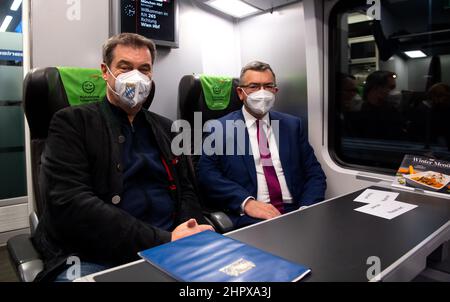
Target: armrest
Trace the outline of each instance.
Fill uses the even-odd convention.
[[[218,232],[222,234],[230,231],[234,229],[234,226],[232,222],[228,216],[223,212],[217,211],[204,211],[203,213],[204,215],[211,223],[216,230]]]
[[[29,234],[23,234],[10,238],[7,243],[7,247],[9,255],[18,276],[21,281],[28,282],[32,282],[35,278],[37,274],[43,270],[44,266],[43,262],[39,254],[34,247]]]
[[[39,221],[36,212],[32,212],[30,215],[29,219],[30,221],[30,225],[31,235],[35,235],[34,234],[37,228]]]

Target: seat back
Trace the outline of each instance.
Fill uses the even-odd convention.
[[[202,131],[204,124],[209,120],[218,119],[231,112],[241,109],[242,105],[242,101],[238,97],[236,89],[239,83],[239,79],[232,78],[230,98],[227,106],[221,106],[219,109],[215,108],[211,109],[205,98],[205,92],[203,89],[201,80],[199,75],[186,75],[181,78],[179,85],[178,102],[178,119],[184,120],[188,121],[191,126],[191,149],[194,150],[195,145],[201,143],[201,141],[197,142],[193,141],[196,139],[203,139],[194,135],[194,131]],[[217,231],[224,233],[230,231],[233,226],[231,220],[223,213],[217,211],[213,205],[206,204],[200,193],[199,196],[200,202],[204,212],[205,217],[211,221]],[[190,170],[195,188],[199,192],[195,171],[197,162],[200,156],[193,156],[187,157],[191,165]],[[194,115],[197,111],[202,113],[202,123],[194,123]]]
[[[201,80],[199,75],[184,75],[180,81],[178,95],[178,119],[188,121],[191,128],[191,150],[193,155],[195,151],[201,151],[199,150],[195,150],[195,146],[201,146],[203,137],[194,135],[194,132],[202,133],[203,127],[206,122],[213,119],[218,119],[229,113],[238,110],[242,107],[242,102],[238,97],[236,89],[240,81],[237,78],[231,79],[231,88],[230,98],[227,106],[220,106],[218,109],[216,108],[211,109],[210,105],[208,106]],[[200,123],[194,121],[195,113],[199,111],[202,115],[202,122]],[[199,156],[194,155],[191,158],[193,165],[193,169],[195,170]],[[195,141],[197,139],[200,141]]]
[[[194,112],[202,112],[202,127],[208,120],[217,119],[229,113],[237,110],[242,107],[242,103],[239,98],[236,91],[239,81],[238,79],[232,79],[232,84],[230,102],[226,108],[218,110],[213,110],[208,107],[205,98],[205,94],[202,87],[200,76],[196,75],[186,75],[181,78],[179,85],[178,104],[178,118],[180,119],[187,120],[193,128],[194,122]]]
[[[48,133],[49,125],[54,113],[66,107],[80,105],[87,103],[102,101],[106,93],[106,83],[102,77],[101,69],[96,69],[65,67],[49,67],[31,70],[26,76],[24,82],[24,109],[30,130],[31,142],[31,162],[33,190],[36,204],[35,210],[38,217],[42,214],[45,204],[41,190],[44,185],[40,183],[39,175],[40,171],[41,157],[44,148]],[[155,90],[155,85],[152,85],[152,90],[147,100],[144,104],[145,109],[150,106],[154,96]]]
[[[31,140],[32,182],[35,199],[35,213],[30,214],[30,222],[31,236],[34,232],[38,224],[39,216],[43,213],[45,206],[45,200],[42,193],[45,189],[45,185],[39,178],[42,153],[44,149],[50,123],[53,116],[57,111],[66,107],[101,101],[106,93],[106,84],[99,69],[74,68],[61,68],[49,67],[30,71],[24,79],[24,110],[29,125]],[[44,263],[39,253],[34,247],[29,234],[11,237],[7,243],[8,253],[12,264],[20,281],[29,282],[33,281],[44,268]],[[156,88],[153,82],[151,93],[143,106],[148,109],[152,102]]]
[[[227,108],[212,109],[208,106],[205,97],[205,93],[202,86],[201,80],[199,75],[186,75],[181,78],[179,85],[178,100],[178,119],[188,121],[191,127],[191,152],[197,154],[201,150],[195,149],[195,146],[201,146],[203,137],[194,135],[194,132],[198,133],[202,133],[204,124],[208,121],[214,119],[218,119],[231,112],[238,110],[242,107],[242,103],[237,94],[236,89],[239,83],[239,80],[235,78],[231,80],[231,90],[229,102]],[[202,115],[202,123],[194,123],[194,114],[199,111]],[[192,160],[195,168],[199,156],[192,156]]]

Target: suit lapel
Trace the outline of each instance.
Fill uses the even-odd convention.
[[[246,166],[251,180],[253,184],[256,189],[255,191],[257,191],[257,182],[256,169],[253,156],[254,155],[250,154],[251,146],[249,137],[248,130],[249,129],[245,128],[245,144],[238,144],[236,141],[239,154],[243,154],[244,155],[238,157],[243,159],[244,163]],[[237,113],[237,118],[234,120],[240,120],[244,122],[245,124],[245,120],[241,109]],[[235,136],[235,141],[237,139]],[[245,150],[242,149],[245,148]]]
[[[295,134],[288,132],[288,128],[285,123],[286,121],[282,119],[277,117],[277,115],[271,112],[270,114],[271,122],[272,126],[275,126],[274,121],[278,121],[279,125],[279,130],[277,131],[273,129],[276,140],[278,143],[278,149],[280,160],[285,177],[288,188],[292,193],[292,176],[291,167],[290,163],[292,162],[290,157],[291,151],[290,153],[291,148],[290,143],[290,136]]]

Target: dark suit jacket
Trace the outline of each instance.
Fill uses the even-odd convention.
[[[226,154],[227,144],[234,143],[234,155],[202,155],[197,166],[198,181],[206,201],[211,203],[229,212],[234,223],[236,224],[242,202],[249,196],[257,197],[257,181],[256,170],[253,157],[249,151],[250,147],[248,131],[245,131],[245,147],[236,142],[236,131],[225,131],[223,133],[223,154]],[[313,204],[323,200],[326,187],[326,178],[314,154],[313,150],[307,140],[307,134],[299,118],[286,114],[273,111],[270,115],[270,121],[279,121],[279,154],[288,187],[295,203],[291,209]],[[234,123],[239,122],[244,122],[243,112],[238,110],[223,117],[218,121],[225,130],[227,121]],[[237,155],[239,150],[244,155]]]
[[[45,193],[46,206],[32,241],[45,259],[46,265],[44,273],[40,276],[50,279],[63,269],[67,256],[78,255],[82,260],[115,265],[138,259],[137,252],[170,241],[172,233],[153,227],[113,205],[113,200],[117,201],[123,191],[122,170],[122,146],[124,138],[121,134],[121,127],[105,98],[104,102],[63,109],[55,114],[51,123],[45,149],[42,156],[41,179],[41,187]],[[148,123],[158,141],[158,147],[173,176],[174,181],[171,193],[176,202],[175,225],[184,222],[190,218],[196,218],[199,223],[205,223],[198,200],[191,183],[192,176],[188,172],[186,157],[175,158],[171,152],[171,121],[156,114],[143,110]]]

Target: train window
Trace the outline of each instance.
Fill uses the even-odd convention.
[[[24,138],[25,133],[24,124],[24,116],[21,104],[22,96],[23,62],[22,41],[22,7],[19,1],[0,1],[0,168],[0,207],[2,203],[1,200],[26,196],[26,176]]]
[[[450,160],[450,69],[450,1],[435,0],[423,1],[408,0],[400,1],[394,0],[372,1],[370,5],[365,1],[339,1],[330,15],[329,66],[329,141],[334,159],[341,165],[354,168],[388,173],[392,173],[400,164],[404,154],[423,155]]]

